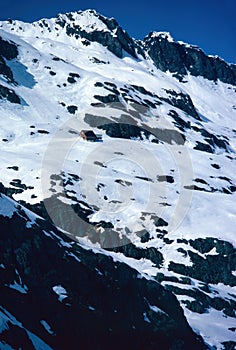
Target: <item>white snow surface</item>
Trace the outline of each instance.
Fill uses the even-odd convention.
[[[2,195],[1,194],[0,201],[1,204],[0,209],[0,213],[2,216],[11,218],[13,214],[16,210],[15,206],[15,202],[13,200],[9,200],[6,196]]]
[[[48,321],[42,320],[40,322],[47,332],[52,335],[54,334],[54,332],[51,328],[51,326],[46,322]]]
[[[235,327],[235,318],[227,317],[226,319],[222,312],[223,311],[218,311],[214,309],[210,309],[207,313],[201,314],[193,313],[186,308],[184,309],[185,315],[189,321],[190,325],[196,332],[202,336],[206,343],[212,346],[216,347],[217,350],[222,350],[225,348],[219,343],[226,341],[236,341],[235,331],[228,330]],[[223,327],[224,323],[227,323],[227,329]]]
[[[58,299],[60,302],[68,296],[67,293],[66,289],[60,285],[57,285],[52,288],[54,292],[58,295]]]

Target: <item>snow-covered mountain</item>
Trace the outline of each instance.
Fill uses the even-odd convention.
[[[1,195],[0,199],[2,296],[1,300],[0,347],[4,349],[66,349],[77,349],[79,340],[86,348],[106,349],[105,340],[110,339],[113,348],[129,344],[130,349],[156,348],[157,343],[160,349],[234,349],[236,343],[235,312],[236,258],[235,253],[236,193],[236,65],[228,64],[218,57],[207,56],[200,48],[174,40],[167,32],[152,32],[142,41],[131,38],[114,19],[108,19],[91,10],[70,13],[32,23],[10,20],[0,23],[0,93]],[[102,137],[101,142],[88,142],[79,135],[82,130],[90,130]],[[93,343],[90,334],[94,334],[98,342]]]

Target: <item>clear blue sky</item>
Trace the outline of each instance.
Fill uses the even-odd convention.
[[[9,18],[18,19],[29,22],[43,18],[49,18],[54,17],[59,13],[82,10],[91,8],[108,17],[115,17],[122,27],[134,38],[141,39],[151,31],[169,31],[175,40],[180,40],[201,47],[207,54],[218,55],[229,62],[236,63],[236,0],[198,0],[194,1],[188,0],[122,0],[118,1],[106,0],[41,0],[38,2],[31,0],[6,0],[1,2],[0,7],[0,20],[5,20]]]

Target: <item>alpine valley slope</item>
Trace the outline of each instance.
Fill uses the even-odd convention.
[[[128,345],[130,349],[161,349],[234,349],[236,344],[235,312],[236,258],[235,251],[236,201],[236,65],[228,64],[218,57],[207,56],[197,47],[173,40],[168,32],[152,32],[142,41],[133,39],[112,19],[105,18],[92,10],[70,13],[32,23],[10,20],[0,23],[0,89],[1,195],[0,200],[1,236],[0,255],[1,291],[0,349],[66,349],[77,349],[80,341],[82,348],[103,349]],[[81,139],[79,132],[84,129],[90,129],[102,135],[102,142],[88,142]],[[90,334],[96,334],[94,344]]]

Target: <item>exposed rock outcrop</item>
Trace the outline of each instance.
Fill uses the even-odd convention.
[[[157,68],[165,72],[168,71],[175,74],[179,80],[183,80],[183,76],[187,74],[188,72],[194,76],[202,76],[207,79],[215,81],[219,80],[223,82],[235,85],[236,81],[236,65],[232,64],[227,64],[225,61],[218,57],[207,56],[201,49],[195,46],[187,45],[170,40],[168,33],[155,33],[151,32],[143,41],[144,48],[153,61]]]
[[[138,278],[137,271],[103,254],[84,249],[73,243],[65,236],[43,220],[37,219],[29,224],[29,213],[19,206],[11,213],[12,217],[0,217],[0,247],[1,263],[0,274],[2,283],[1,288],[1,304],[5,313],[10,313],[20,322],[16,328],[8,322],[8,330],[3,332],[5,343],[14,346],[18,342],[23,349],[30,349],[31,342],[23,330],[29,331],[56,350],[68,348],[72,350],[78,348],[78,344],[82,347],[88,349],[110,349],[111,343],[113,349],[127,348],[134,349],[155,349],[158,345],[162,350],[173,349],[207,349],[202,341],[189,327],[175,296],[155,281]],[[43,320],[49,326],[45,329],[42,325]],[[8,198],[0,196],[0,199],[6,202]]]

